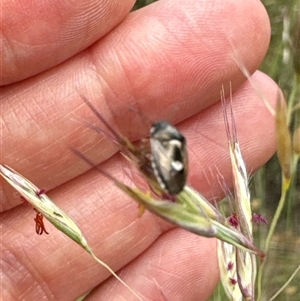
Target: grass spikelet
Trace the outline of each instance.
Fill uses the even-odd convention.
[[[109,266],[98,258],[93,252],[86,239],[83,235],[80,229],[73,220],[52,201],[46,194],[41,192],[34,184],[8,166],[0,164],[0,175],[15,189],[22,195],[26,200],[39,214],[39,219],[43,216],[58,229],[78,244],[91,255],[94,260],[105,268],[119,281],[126,287],[140,300],[142,300],[133,289],[130,288]]]
[[[281,167],[285,182],[289,185],[291,177],[292,161],[292,146],[291,135],[288,126],[288,121],[287,110],[283,100],[282,94],[279,91],[277,96],[276,115],[276,123],[277,145],[277,154]]]
[[[238,284],[236,266],[236,248],[233,246],[222,241],[218,240],[218,261],[220,272],[220,276],[223,287],[228,299],[233,300],[242,300],[243,296]]]
[[[234,216],[236,221],[235,226],[249,241],[253,242],[252,227],[252,214],[250,202],[250,194],[248,186],[248,178],[245,164],[241,152],[237,137],[232,108],[232,95],[230,95],[230,113],[231,125],[230,127],[229,117],[227,113],[224,89],[221,90],[221,100],[223,105],[225,125],[227,134],[234,186],[234,196],[232,199],[232,204],[234,212]],[[219,244],[218,253],[223,253],[218,255],[222,282],[226,292],[232,300],[241,300],[241,296],[247,300],[254,300],[255,296],[256,261],[256,257],[242,249],[228,248],[225,243]],[[234,278],[229,270],[226,275],[221,275],[225,272],[223,267],[229,265],[230,262],[234,268]],[[237,285],[233,289],[233,280],[228,282],[228,278],[230,279],[236,279]],[[237,293],[237,286],[239,289],[239,293]]]
[[[74,153],[86,162],[104,176],[111,180],[122,190],[140,205],[160,217],[186,230],[201,236],[208,237],[215,237],[244,250],[255,254],[262,257],[262,252],[254,246],[252,242],[246,238],[243,234],[233,228],[229,227],[226,221],[216,209],[200,194],[190,187],[186,185],[181,193],[176,196],[176,202],[154,196],[148,191],[143,191],[136,187],[132,188],[122,183],[98,167],[76,149],[72,149]]]
[[[97,117],[101,120],[110,132],[109,137],[113,136],[113,140],[119,147],[121,152],[139,171],[150,186],[151,191],[143,191],[136,187],[131,188],[115,179],[107,173],[99,168],[79,151],[72,148],[72,151],[100,173],[114,182],[117,186],[138,203],[141,207],[182,228],[201,236],[208,237],[215,237],[244,250],[255,254],[259,256],[263,256],[262,252],[254,246],[253,242],[247,238],[244,234],[229,225],[218,209],[213,206],[199,193],[186,184],[183,189],[179,194],[170,196],[162,189],[155,176],[155,173],[152,167],[150,159],[150,154],[145,152],[143,147],[136,146],[130,143],[127,138],[122,136],[113,129],[90,102],[86,97],[80,95],[83,100]],[[94,130],[104,132],[93,127]]]

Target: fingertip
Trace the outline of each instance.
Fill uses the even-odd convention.
[[[1,35],[3,40],[2,54],[3,60],[0,81],[0,85],[5,85],[19,81],[37,74],[61,63],[89,46],[102,37],[123,20],[134,4],[134,0],[118,1],[103,1],[99,0],[71,1],[13,1],[5,0],[2,5]]]
[[[254,72],[260,64],[268,48],[270,37],[269,19],[263,6],[259,1],[216,1],[212,3],[208,1],[181,1],[180,5],[176,5],[170,0],[156,2],[152,5],[133,13],[115,30],[93,49],[93,59],[94,65],[99,75],[99,82],[109,86],[109,89],[101,90],[107,100],[113,97],[117,100],[110,104],[112,111],[117,113],[124,104],[124,96],[128,99],[134,99],[147,114],[152,118],[164,119],[169,117],[158,117],[162,111],[162,106],[167,109],[175,103],[181,103],[183,110],[178,106],[178,111],[185,111],[187,117],[210,105],[218,99],[220,86],[232,81],[234,90],[246,79],[237,63],[241,63],[250,73]],[[184,97],[188,97],[188,101],[182,102]]]

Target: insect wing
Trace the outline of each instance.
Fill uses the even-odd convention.
[[[156,177],[161,187],[169,193],[174,195],[179,193],[183,188],[185,184],[187,176],[187,157],[186,142],[184,137],[177,129],[167,122],[160,122],[153,125],[151,132],[150,145],[151,143],[152,166]]]

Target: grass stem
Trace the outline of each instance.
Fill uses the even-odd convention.
[[[270,243],[276,227],[281,214],[285,204],[287,193],[289,189],[291,181],[291,178],[286,178],[282,173],[282,192],[278,206],[275,212],[275,214],[272,220],[268,234],[266,240],[264,251],[267,255],[270,247]],[[266,258],[261,264],[259,267],[258,271],[257,282],[257,289],[258,291],[257,300],[260,301],[262,296],[262,282],[263,270],[266,263]]]

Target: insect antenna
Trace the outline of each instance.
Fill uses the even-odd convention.
[[[94,168],[102,175],[110,180],[112,180],[113,182],[117,182],[116,181],[111,175],[100,168],[92,161],[89,159],[83,154],[78,150],[75,148],[71,146],[69,149],[80,158],[93,168]]]

